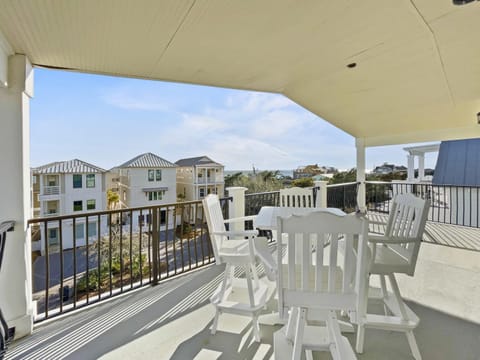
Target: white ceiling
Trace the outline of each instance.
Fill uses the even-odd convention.
[[[281,93],[338,127],[358,138],[364,138],[367,146],[472,137],[480,137],[476,114],[480,111],[480,0],[464,6],[454,6],[451,0],[305,0],[300,2],[293,0],[76,0],[66,1],[0,0],[0,31],[15,53],[26,54],[34,65],[104,74],[174,81]],[[355,68],[347,68],[349,63],[357,63]]]

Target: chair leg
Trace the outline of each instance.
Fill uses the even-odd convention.
[[[297,307],[293,307],[290,311],[287,322],[286,327],[285,336],[288,340],[293,342],[293,339],[295,326],[297,322],[298,312],[299,308]]]
[[[260,342],[261,338],[260,337],[260,333],[258,319],[258,315],[254,314],[252,317],[252,327],[255,341],[258,342]]]
[[[386,283],[385,275],[379,275],[381,285],[382,297],[383,299],[384,315],[388,315],[388,309],[386,305],[385,300],[387,298],[388,294],[387,290]]]
[[[297,320],[296,330],[294,343],[292,360],[300,360],[301,358],[302,351],[303,345],[303,336],[305,327],[306,319],[306,309],[304,308],[300,308]]]
[[[396,280],[394,274],[389,274],[389,278],[395,298],[396,298],[397,304],[401,313],[402,320],[409,320],[409,318],[406,310],[405,305],[401,296],[397,281]],[[406,332],[407,339],[411,350],[412,354],[416,360],[422,360],[421,355],[417,344],[412,330]]]
[[[220,312],[218,308],[216,308],[216,311],[214,319],[211,330],[211,334],[214,335],[215,335],[217,329]]]
[[[370,276],[368,274],[364,285],[365,289],[360,292],[361,296],[359,303],[359,308],[356,315],[358,328],[357,326],[356,350],[357,353],[363,353],[364,348],[365,334],[365,324],[367,313],[368,302],[369,280]]]
[[[422,358],[414,335],[412,330],[406,332],[407,339],[411,349],[413,357],[417,360],[421,360]]]
[[[389,277],[390,283],[392,287],[393,293],[395,297],[397,304],[401,313],[401,316],[403,320],[409,320],[407,312],[405,308],[405,305],[401,296],[397,281],[396,280],[394,274],[390,274],[388,275]]]

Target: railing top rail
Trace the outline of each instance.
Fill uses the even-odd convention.
[[[357,185],[360,183],[358,182],[349,182],[345,183],[333,184],[327,185],[327,188],[341,187],[351,185]]]
[[[435,184],[428,182],[422,182],[392,181],[393,182],[387,181],[367,181],[364,183],[369,184],[385,184],[406,185],[427,186],[442,187],[463,188],[480,188],[480,185],[467,185],[445,184]],[[339,184],[342,185],[346,185],[344,184]],[[329,187],[332,185],[328,185]]]
[[[0,233],[3,233],[8,231],[12,231],[14,227],[15,223],[16,222],[11,220],[9,221],[5,221],[1,223],[0,224]]]
[[[138,207],[132,208],[128,208],[109,210],[98,211],[94,212],[83,212],[75,214],[64,215],[58,216],[50,216],[31,219],[28,220],[28,225],[39,223],[47,221],[49,222],[69,219],[78,218],[93,217],[101,215],[117,214],[121,212],[141,211],[153,209],[159,209],[163,208],[170,207],[170,208],[180,206],[197,204],[201,203],[201,200],[196,200],[194,201],[188,201],[172,203],[157,205]],[[231,197],[225,197],[220,199],[222,201],[227,200],[231,200]]]
[[[245,196],[252,196],[261,195],[272,194],[279,193],[279,190],[275,190],[277,191],[264,192],[254,193],[246,193]]]

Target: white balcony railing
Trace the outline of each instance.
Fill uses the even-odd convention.
[[[44,186],[43,189],[43,194],[41,195],[59,195],[60,193],[60,186]]]

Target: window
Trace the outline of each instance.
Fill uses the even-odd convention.
[[[75,227],[75,236],[76,240],[83,239],[84,239],[85,235],[84,228],[84,224],[76,224]]]
[[[161,181],[162,179],[162,174],[160,169],[157,169],[156,172],[156,181]]]
[[[58,245],[59,241],[58,234],[58,228],[52,228],[48,230],[48,241],[49,245]]]
[[[57,184],[57,180],[56,176],[50,175],[48,176],[47,177],[47,186],[56,186]]]
[[[82,188],[82,175],[80,174],[74,174],[73,177],[73,188]]]
[[[163,225],[166,223],[166,212],[165,210],[161,210],[160,213],[160,224]]]
[[[149,169],[148,172],[148,181],[154,181],[155,171],[153,169]]]
[[[87,210],[95,210],[96,206],[96,200],[94,199],[90,199],[92,200],[87,200],[86,204],[87,206]]]
[[[89,221],[88,224],[88,236],[89,238],[93,238],[97,237],[97,222],[94,221],[92,222]]]
[[[86,187],[89,188],[94,188],[95,186],[95,174],[87,174],[86,177]]]
[[[83,209],[83,205],[82,201],[74,201],[73,204],[73,211],[82,211]]]
[[[154,191],[152,192],[148,192],[147,195],[149,201],[151,201],[162,200],[165,193],[165,191]]]
[[[200,188],[199,191],[199,197],[202,198],[205,196],[205,190],[204,188]]]

